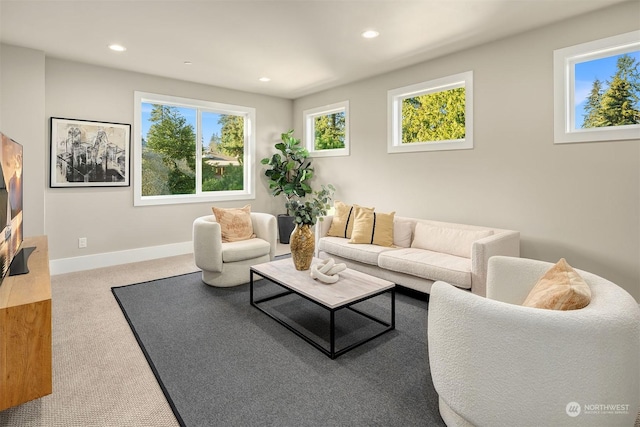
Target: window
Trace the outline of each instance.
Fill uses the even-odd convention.
[[[334,156],[345,156],[349,155],[349,120],[348,113],[349,105],[348,101],[346,101],[303,111],[304,123],[304,143],[311,157]]]
[[[629,33],[561,49],[554,51],[554,143],[563,143],[634,139],[640,139],[640,30]]]
[[[135,92],[135,173],[134,202],[135,206],[249,199],[255,198],[254,156],[255,148],[255,109],[246,107],[139,92]]]
[[[473,73],[467,72],[395,89],[388,92],[388,153],[424,151],[464,149],[473,149]]]

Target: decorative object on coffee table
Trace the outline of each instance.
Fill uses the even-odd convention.
[[[316,264],[311,267],[311,277],[325,283],[329,284],[336,283],[339,279],[339,272],[343,271],[347,268],[346,264],[342,263],[336,264],[334,259],[330,258],[328,259]]]
[[[319,217],[326,215],[327,211],[330,207],[330,203],[333,196],[334,188],[330,183],[327,187],[323,185],[320,191],[313,192],[313,197],[302,200],[295,199],[287,201],[286,205],[287,209],[293,216],[296,227],[291,234],[290,245],[293,261],[296,269],[302,271],[309,270],[315,249],[315,236],[312,229]]]
[[[315,237],[310,225],[304,224],[302,225],[296,225],[294,230],[291,234],[290,239],[290,246],[293,262],[297,270],[309,270],[315,247],[314,241]]]

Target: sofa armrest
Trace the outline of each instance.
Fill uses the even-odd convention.
[[[273,260],[275,256],[277,247],[277,234],[278,234],[276,217],[267,213],[251,212],[251,219],[254,233],[257,237],[266,241],[270,244],[270,259]]]
[[[482,296],[486,296],[487,271],[489,258],[493,256],[499,255],[519,257],[520,253],[520,233],[517,231],[503,231],[475,241],[472,246],[471,256],[472,266],[471,291],[476,294]]]
[[[318,257],[318,252],[319,242],[320,238],[325,237],[329,231],[333,218],[332,214],[325,216],[319,217],[315,227],[315,246],[314,255]]]
[[[222,241],[220,224],[216,220],[214,215],[208,215],[196,219],[193,224],[193,246],[195,263],[197,267],[203,270],[221,272],[223,263],[222,258]]]

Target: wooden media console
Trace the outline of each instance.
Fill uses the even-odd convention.
[[[35,247],[28,260],[29,274],[5,277],[0,287],[0,411],[52,393],[51,291],[47,236],[24,238],[23,248]]]

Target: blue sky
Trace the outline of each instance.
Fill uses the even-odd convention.
[[[219,114],[207,112],[204,112],[202,124],[203,128],[203,138],[205,147],[209,145],[210,138],[215,132],[220,136],[221,126],[218,124]],[[142,135],[145,140],[152,122],[149,121],[153,104],[147,103],[142,103]],[[175,107],[187,121],[187,122],[193,126],[194,132],[196,128],[196,110],[191,108],[179,107]]]
[[[574,89],[575,101],[575,112],[576,128],[581,128],[584,120],[584,106],[593,86],[593,82],[598,79],[602,82],[604,91],[608,86],[607,81],[615,74],[616,70],[617,59],[623,55],[617,55],[599,59],[575,64],[575,85]],[[636,59],[636,62],[640,63],[640,51],[626,53]]]

